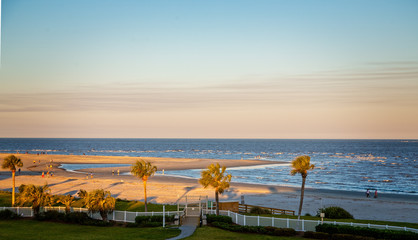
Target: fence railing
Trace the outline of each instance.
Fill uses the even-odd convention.
[[[233,222],[240,225],[257,226],[271,226],[281,228],[292,228],[299,231],[315,231],[315,227],[322,222],[319,220],[300,220],[300,222],[296,219],[270,217],[254,216],[249,216],[229,211],[219,210],[220,214],[231,217]],[[135,222],[136,215],[137,216],[171,215],[178,215],[179,219],[185,214],[184,211],[147,212],[140,212],[120,211],[116,210],[109,214],[108,215],[108,220],[123,222]],[[384,225],[368,224],[348,222],[324,221],[324,223],[339,225],[345,225],[380,229],[397,230],[410,231],[418,233],[418,229],[405,227]],[[0,207],[0,210],[8,209],[23,217],[33,217],[34,215],[31,207]],[[89,216],[95,219],[101,219],[100,213],[89,213],[87,208],[72,208],[72,212],[84,212],[89,214]],[[43,207],[44,211],[55,210],[59,212],[65,212],[65,207]],[[202,209],[203,213],[215,214],[217,210]]]
[[[240,213],[244,212],[247,213],[252,210],[251,209],[256,207],[260,208],[264,210],[267,210],[271,212],[271,214],[288,215],[295,215],[295,211],[291,210],[279,209],[275,208],[271,208],[258,206],[245,204],[239,204],[239,211]]]
[[[315,231],[315,227],[320,224],[322,224],[320,220],[303,220],[298,221],[297,219],[281,218],[272,217],[252,216],[243,215],[231,211],[227,211],[219,210],[220,214],[231,217],[233,222],[240,225],[257,226],[269,226],[281,228],[292,228],[298,231]],[[338,225],[348,225],[353,226],[373,228],[380,229],[397,230],[410,231],[418,233],[418,229],[404,227],[384,225],[367,224],[348,222],[324,221],[323,223]],[[206,210],[205,209],[206,213],[215,214],[215,210]]]
[[[120,211],[116,210],[109,214],[108,215],[108,220],[123,222],[135,222],[136,216],[146,216],[167,215],[178,215],[180,219],[184,215],[184,211],[176,211],[154,212],[140,212]],[[8,209],[23,217],[34,217],[33,211],[31,207],[0,207],[0,210]],[[93,213],[95,214],[89,213],[88,208],[72,208],[72,212],[83,212],[88,213],[91,218],[96,219],[102,219],[99,213]],[[44,207],[43,210],[45,211],[49,211],[53,210],[64,213],[65,211],[65,207]]]

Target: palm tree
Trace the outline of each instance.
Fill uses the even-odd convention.
[[[40,208],[43,207],[47,205],[51,206],[52,204],[52,197],[50,194],[50,190],[47,184],[43,186],[36,186],[32,184],[28,185],[24,185],[22,184],[19,188],[20,193],[17,199],[17,201],[20,205],[21,206],[29,205],[31,204],[35,215],[39,213],[40,212]]]
[[[67,214],[70,213],[71,209],[71,205],[75,202],[74,199],[74,197],[69,194],[64,196],[63,195],[58,198],[57,201],[59,203],[60,203],[64,204],[66,208],[65,207],[65,211]]]
[[[305,155],[303,156],[299,156],[294,159],[291,164],[293,169],[291,170],[290,174],[293,175],[300,173],[302,177],[302,182],[300,199],[300,203],[298,213],[298,220],[300,220],[300,217],[303,203],[304,193],[305,184],[306,178],[308,174],[308,171],[314,169],[314,165],[310,163],[310,157]]]
[[[111,195],[110,191],[105,191],[102,189],[98,189],[90,192],[86,192],[85,190],[81,190],[78,194],[84,201],[84,205],[88,208],[91,213],[99,212],[103,220],[103,221],[107,221],[107,216],[114,211],[115,207],[116,200]]]
[[[10,169],[8,170],[12,171],[12,180],[13,184],[12,191],[12,206],[16,205],[15,204],[15,177],[16,167],[20,167],[19,168],[23,166],[22,160],[13,155],[10,155],[3,159],[2,168],[5,169]]]
[[[199,182],[205,189],[209,186],[215,188],[215,198],[217,206],[216,210],[216,214],[219,215],[219,194],[221,194],[227,189],[230,187],[231,175],[229,174],[225,175],[226,167],[224,166],[221,167],[218,162],[216,165],[212,164],[210,166],[209,165],[207,170],[203,170],[201,173],[201,179],[200,177]]]
[[[146,186],[148,178],[154,175],[157,170],[157,167],[152,165],[151,163],[143,160],[139,161],[138,159],[134,165],[133,165],[131,169],[131,173],[141,179],[142,179],[144,187],[144,196],[145,208],[145,212],[147,212],[147,197]]]

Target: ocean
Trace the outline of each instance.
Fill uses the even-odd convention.
[[[80,155],[84,154],[91,155],[146,157],[197,158],[224,159],[257,159],[286,162],[282,164],[274,164],[265,166],[228,168],[227,171],[233,176],[232,181],[237,182],[292,186],[300,187],[301,183],[301,175],[291,176],[290,172],[291,168],[290,163],[295,157],[302,155],[310,155],[311,163],[315,165],[315,169],[309,172],[306,183],[306,187],[341,190],[358,191],[366,191],[366,189],[376,189],[380,192],[414,195],[418,195],[418,163],[418,140],[335,140],[257,139],[69,139],[59,138],[55,139],[39,138],[0,138],[0,153],[32,153],[45,152],[49,154]],[[200,178],[200,169],[195,170],[165,171],[165,174],[196,178]]]

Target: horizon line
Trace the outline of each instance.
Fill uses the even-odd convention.
[[[261,138],[263,137],[257,138],[232,138],[234,137],[229,138],[201,137],[193,137],[189,138],[185,137],[132,137],[0,137],[0,139],[180,139],[184,140],[188,139],[193,140],[201,140],[205,139],[214,140],[418,140],[418,138]]]

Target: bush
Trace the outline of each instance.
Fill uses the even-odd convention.
[[[0,212],[0,219],[5,220],[12,219],[16,219],[20,217],[14,212],[8,209],[6,209],[1,211]]]
[[[150,216],[137,216],[135,219],[135,223],[139,224],[143,223],[151,221],[150,220]]]
[[[91,218],[86,214],[88,213],[80,212],[72,212],[65,215],[65,222],[79,224],[83,224],[89,220]]]
[[[270,235],[270,233],[273,234],[274,232],[277,228],[278,227],[266,226],[265,229]]]
[[[343,225],[322,224],[316,226],[316,232],[324,232],[332,234],[349,234],[361,236],[366,237],[373,237],[379,239],[405,240],[414,240],[418,239],[418,234],[413,232],[406,231],[402,231],[386,230],[370,228],[360,227],[355,227]]]
[[[208,214],[206,215],[207,217],[207,223],[217,222],[232,223],[232,218],[227,216],[218,215],[212,214]]]
[[[350,234],[334,234],[331,236],[331,240],[375,240],[375,238],[371,237],[367,237],[354,235]]]
[[[137,226],[148,227],[155,227],[162,226],[163,220],[163,216],[161,215],[158,215],[154,216],[137,216],[135,219],[135,224],[137,224]],[[166,222],[174,222],[175,215],[170,215],[165,217]]]
[[[329,239],[330,235],[331,234],[320,232],[306,231],[308,232],[305,232],[303,236],[304,238],[319,239],[325,239],[323,240]]]
[[[163,225],[162,222],[146,222],[140,225],[142,227],[159,227]]]
[[[317,217],[320,217],[320,212],[325,213],[325,218],[336,219],[354,219],[353,215],[352,215],[347,211],[344,209],[340,207],[333,206],[333,207],[322,208],[318,210]]]
[[[58,211],[52,210],[51,211],[41,212],[35,215],[35,219],[41,221],[64,221],[65,219],[65,214],[63,213],[59,213]]]
[[[250,213],[255,214],[271,214],[271,211],[267,209],[264,209],[260,207],[256,206],[256,207],[251,208]]]
[[[110,222],[105,222],[107,221],[99,220],[90,218],[81,225],[84,225],[92,226],[105,227],[110,226],[113,224]]]
[[[292,236],[296,235],[296,231],[292,228],[278,228],[274,231],[274,235],[277,236]]]
[[[266,234],[276,236],[292,236],[296,235],[296,231],[294,229],[288,228],[279,228],[267,226],[268,227],[260,226],[244,226],[223,222],[212,222],[211,225],[222,229],[235,232],[248,233]]]

